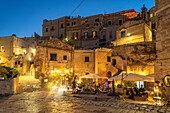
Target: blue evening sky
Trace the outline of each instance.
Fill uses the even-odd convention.
[[[9,36],[13,34],[15,34],[19,37],[28,37],[32,36],[33,33],[36,32],[40,35],[42,35],[42,27],[43,19],[49,19],[47,20],[56,19],[63,16],[69,16],[74,9],[79,5],[82,0],[0,0],[0,37],[5,36]],[[84,17],[92,15],[108,13],[112,13],[116,12],[130,9],[134,9],[139,12],[141,12],[141,7],[142,7],[144,3],[148,9],[148,10],[155,5],[155,0],[84,0],[84,1],[78,9],[74,12],[72,16],[76,16],[79,15]]]

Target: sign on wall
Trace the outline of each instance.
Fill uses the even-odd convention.
[[[167,75],[163,78],[164,85],[168,87],[170,87],[170,75],[169,74]]]

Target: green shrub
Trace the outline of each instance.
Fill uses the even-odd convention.
[[[0,67],[0,77],[4,77],[4,79],[9,79],[10,78],[17,77],[18,74],[19,76],[19,71],[17,69],[9,67],[1,66]]]

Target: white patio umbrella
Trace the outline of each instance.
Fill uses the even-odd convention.
[[[151,81],[154,80],[150,77],[145,76],[137,74],[131,73],[127,73],[129,74],[123,74],[123,80],[132,81]],[[122,79],[122,75],[117,75],[119,76],[111,77],[110,80],[121,80]]]
[[[142,75],[131,73],[130,73],[125,76],[127,77],[124,77],[124,80],[131,81],[147,81],[154,80],[150,77],[149,77]]]
[[[122,79],[122,75],[117,75],[119,76],[114,76],[108,79],[111,80],[117,80],[115,81],[120,80]]]
[[[154,74],[150,74],[146,76],[150,78],[150,80],[148,81],[154,82],[155,81],[154,78]]]
[[[81,78],[86,78],[99,79],[97,78],[109,79],[106,77],[98,74],[93,73],[83,76],[78,77]]]
[[[154,78],[154,74],[151,74],[147,75],[147,77],[151,77]]]

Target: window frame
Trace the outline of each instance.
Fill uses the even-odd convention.
[[[57,61],[57,54],[55,53],[50,53],[50,61]],[[55,59],[52,59],[52,55],[55,55]]]
[[[111,62],[111,56],[107,56],[107,62]]]
[[[63,55],[63,60],[67,60],[67,55]]]
[[[84,58],[84,62],[90,62],[90,57],[89,56],[85,56]],[[88,59],[87,60],[87,58],[88,58]]]

